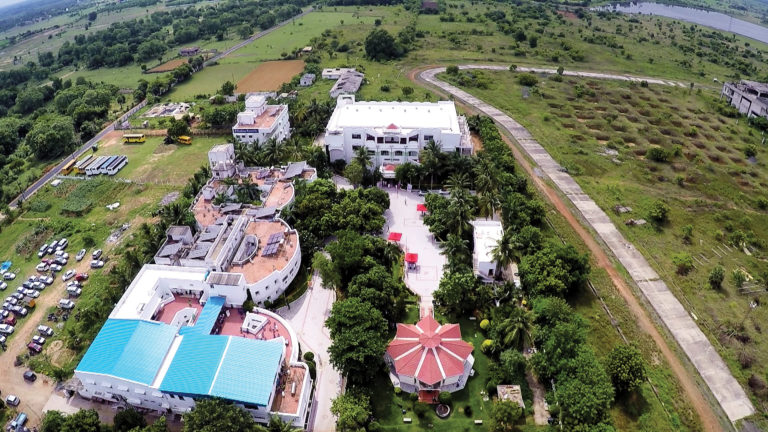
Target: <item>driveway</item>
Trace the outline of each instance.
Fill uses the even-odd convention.
[[[407,287],[419,297],[420,310],[424,312],[430,311],[433,307],[433,293],[438,287],[446,260],[442,254],[438,243],[423,222],[421,213],[417,211],[416,206],[424,203],[424,198],[417,193],[393,188],[383,188],[389,194],[390,202],[390,208],[385,211],[386,224],[385,229],[385,236],[392,232],[402,233],[402,238],[399,244],[406,253],[418,253],[418,267],[414,270],[406,269],[404,281]]]
[[[335,417],[330,413],[331,402],[340,392],[342,387],[341,376],[330,363],[328,349],[331,344],[329,332],[324,323],[328,317],[335,298],[335,291],[322,287],[322,281],[317,271],[315,272],[306,293],[288,307],[281,308],[276,312],[282,317],[289,321],[294,330],[301,345],[303,352],[311,351],[315,354],[316,372],[316,388],[308,423],[307,431],[324,432],[335,432]]]
[[[501,111],[464,91],[435,77],[446,68],[434,68],[420,72],[419,78],[439,88],[494,119],[496,123],[515,139],[519,147],[539,168],[571,203],[586,222],[624,267],[659,317],[695,367],[732,423],[754,413],[755,409],[744,391],[715,349],[679,301],[670,291],[665,283],[636,248],[622,236],[611,220],[581,188],[569,174],[560,171],[560,166],[523,126]],[[613,281],[644,329],[654,338],[673,369],[708,430],[718,430],[718,424],[695,385],[666,345],[664,340],[655,328],[631,291],[616,274]],[[594,254],[604,254],[599,248],[591,248]],[[615,273],[615,268],[606,265],[606,270]],[[473,68],[471,64],[463,68]],[[584,238],[588,245],[590,239]]]

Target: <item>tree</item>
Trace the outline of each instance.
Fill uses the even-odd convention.
[[[134,409],[129,407],[128,409],[120,411],[114,416],[114,432],[127,432],[135,428],[142,428],[146,426],[146,421],[143,415]]]
[[[502,277],[503,270],[507,268],[514,258],[514,250],[512,237],[513,237],[511,230],[505,230],[491,251],[492,256],[496,266],[495,275],[496,279],[501,279]]]
[[[88,21],[92,22],[96,20],[97,16],[97,12],[93,11],[88,13]]]
[[[447,235],[447,239],[440,243],[443,253],[446,257],[446,268],[450,271],[461,271],[471,269],[471,252],[469,248],[469,242],[465,239],[458,235],[452,233]]]
[[[196,402],[195,408],[191,411],[183,415],[183,432],[219,432],[224,430],[231,431],[236,431],[255,432],[258,430],[254,421],[250,414],[244,410],[228,402],[221,399],[202,399]]]
[[[49,114],[40,117],[35,123],[32,129],[26,137],[26,142],[35,154],[36,157],[41,160],[54,158],[64,153],[70,149],[74,141],[75,136],[71,118],[53,114]]]
[[[220,94],[225,95],[233,95],[234,91],[236,88],[235,84],[234,84],[230,81],[225,81],[222,85],[220,90]]]
[[[449,65],[451,66],[447,66],[446,71],[448,74],[452,75],[456,75],[459,73],[459,69],[457,65]]]
[[[272,415],[266,428],[261,427],[257,427],[258,431],[264,430],[264,432],[303,432],[302,428],[293,427],[292,423],[287,422],[277,415]]]
[[[368,303],[356,298],[350,298],[334,303],[329,317],[324,324],[329,329],[332,342],[329,351],[331,364],[336,368],[354,384],[361,384],[368,383],[377,375],[388,342],[387,323],[379,311],[375,309]]]
[[[637,388],[645,381],[646,377],[645,363],[640,352],[635,346],[622,344],[613,348],[609,355],[606,368],[609,375],[617,392],[629,392],[633,391]]]
[[[527,225],[514,234],[512,241],[514,249],[520,256],[529,255],[534,253],[541,248],[543,241],[543,237],[540,229],[531,225]]]
[[[681,229],[683,239],[685,243],[690,244],[691,242],[692,237],[693,233],[693,225],[689,224],[684,226]]]
[[[45,99],[45,97],[41,89],[36,86],[30,86],[18,93],[16,100],[15,108],[22,114],[28,114],[41,107]]]
[[[651,220],[656,223],[661,225],[667,222],[668,220],[670,209],[667,204],[660,200],[656,200],[652,205],[648,215]]]
[[[493,432],[510,432],[516,430],[516,424],[522,415],[522,408],[515,402],[506,400],[502,401],[498,400],[493,403],[491,410],[491,421],[490,430]]]
[[[358,298],[368,303],[381,312],[384,318],[391,322],[396,322],[405,311],[405,303],[404,299],[405,287],[402,281],[393,277],[392,272],[382,265],[377,264],[369,270],[354,277],[350,282],[347,289],[348,296]]]
[[[332,400],[331,413],[337,418],[336,425],[338,432],[364,432],[369,419],[372,413],[370,405],[370,399],[366,394],[355,391],[347,391]]]
[[[534,75],[530,73],[520,73],[517,78],[518,83],[523,86],[530,87],[536,86],[538,83],[538,78]]]
[[[693,268],[693,259],[689,253],[685,252],[681,252],[672,256],[672,260],[676,267],[676,270],[679,275],[687,275]]]
[[[361,185],[364,177],[364,173],[363,169],[360,164],[357,160],[354,160],[345,167],[344,171],[344,175],[350,182],[355,188]]]
[[[529,310],[513,305],[507,305],[506,307],[493,309],[494,316],[492,320],[493,324],[491,334],[502,349],[511,348],[522,349],[526,346],[530,346],[532,341],[532,332],[534,319],[533,315]]]
[[[93,409],[89,409],[87,410],[81,410],[73,414],[66,416],[59,432],[101,432],[101,425],[97,411]]]
[[[741,269],[737,268],[732,271],[731,276],[732,280],[734,284],[737,288],[741,288],[746,281],[746,275]]]
[[[448,272],[444,273],[440,281],[438,289],[434,293],[434,298],[437,305],[447,314],[455,316],[463,315],[475,308],[475,294],[477,283],[477,279],[470,270],[462,272]]]
[[[353,161],[358,163],[363,170],[363,171],[367,172],[369,167],[372,165],[368,151],[364,146],[362,146],[355,150],[355,155]]]
[[[387,31],[380,28],[376,28],[369,33],[365,40],[365,49],[367,57],[376,61],[382,61],[399,58],[405,53],[404,47]]]
[[[42,420],[41,425],[40,432],[60,432],[63,425],[65,421],[65,417],[60,411],[52,410],[48,410],[45,414]]]
[[[178,137],[188,135],[191,133],[189,126],[183,119],[176,120],[172,118],[170,124],[167,129],[167,135],[174,143]]]
[[[708,282],[711,288],[716,290],[720,290],[722,288],[722,284],[724,280],[725,274],[723,267],[719,265],[713,268],[709,274],[708,278]]]
[[[534,254],[522,257],[519,268],[522,286],[533,295],[539,295],[563,297],[573,292],[579,288],[586,282],[590,269],[588,257],[578,252],[572,245],[550,244]]]

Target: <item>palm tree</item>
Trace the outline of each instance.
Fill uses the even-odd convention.
[[[299,137],[294,135],[285,141],[284,147],[285,151],[284,152],[285,160],[290,161],[298,161],[306,159],[304,143],[302,141]]]
[[[449,177],[445,183],[446,189],[450,191],[452,196],[460,190],[464,190],[469,188],[470,182],[468,177],[466,173],[460,172],[455,172]]]
[[[429,140],[422,150],[420,156],[420,161],[424,168],[430,175],[430,187],[433,187],[434,183],[434,173],[440,169],[441,156],[442,152],[441,146],[432,140]]]
[[[494,218],[496,211],[500,206],[500,201],[497,192],[494,190],[485,190],[487,191],[478,192],[478,204],[480,208],[480,213],[486,217],[486,221],[489,217]]]
[[[451,266],[457,264],[464,264],[470,261],[470,252],[468,242],[467,240],[455,234],[448,234],[446,240],[440,244],[444,254],[446,257],[446,266]]]
[[[532,341],[531,332],[533,328],[533,314],[528,310],[521,307],[513,307],[512,311],[496,326],[495,332],[499,342],[503,345],[504,348],[513,347],[517,349],[522,349],[526,346],[530,346]]]
[[[300,432],[304,429],[296,428],[290,423],[283,421],[278,415],[273,415],[270,419],[270,421],[265,430],[268,432]]]
[[[368,151],[366,147],[360,146],[355,152],[354,160],[358,162],[363,169],[367,172],[369,167],[372,165]]]
[[[514,258],[515,252],[513,237],[511,230],[506,230],[491,251],[493,259],[496,263],[495,278],[500,279],[502,275],[502,269],[507,268]]]
[[[451,200],[448,207],[448,211],[449,217],[448,222],[450,231],[462,237],[471,230],[469,220],[473,217],[474,213],[470,195],[466,189],[456,189],[452,194]]]
[[[265,164],[272,166],[277,165],[281,162],[283,155],[283,145],[280,141],[279,143],[275,138],[271,138],[262,146],[261,151]]]

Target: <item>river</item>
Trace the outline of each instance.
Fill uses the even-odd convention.
[[[656,15],[693,23],[738,34],[763,42],[768,44],[768,28],[720,13],[699,9],[648,2],[638,3],[619,3],[601,7],[594,9],[613,11],[632,14]]]

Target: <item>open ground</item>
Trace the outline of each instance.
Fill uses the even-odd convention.
[[[262,91],[273,91],[277,90],[285,83],[290,82],[292,78],[304,69],[304,62],[301,60],[287,60],[283,61],[270,61],[262,63],[257,66],[247,75],[237,82],[237,87],[238,92],[242,93]]]
[[[177,67],[187,63],[187,58],[179,58],[177,59],[170,60],[155,67],[151,69],[147,70],[147,73],[162,73],[171,71]]]

